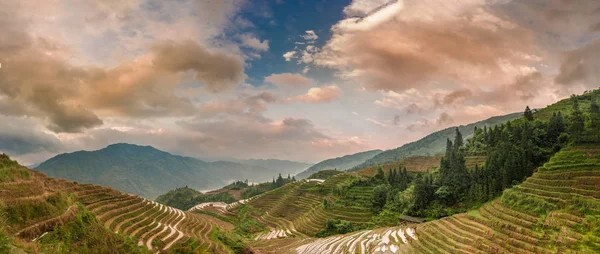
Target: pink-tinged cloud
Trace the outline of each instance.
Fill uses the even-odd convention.
[[[306,94],[299,95],[288,99],[290,101],[298,101],[310,103],[322,103],[331,102],[338,99],[342,95],[342,90],[338,87],[334,85],[323,87],[316,87],[310,88]]]

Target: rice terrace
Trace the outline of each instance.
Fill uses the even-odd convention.
[[[475,0],[177,0],[68,1],[2,0],[0,8],[0,254],[87,254],[122,253],[293,254],[508,253],[527,254],[600,253],[600,1],[522,0],[491,1]]]

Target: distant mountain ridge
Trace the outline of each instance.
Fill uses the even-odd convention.
[[[306,163],[287,160],[271,159],[253,159],[239,160],[240,159],[232,161],[248,165],[260,166],[265,168],[275,170],[282,173],[283,176],[289,174],[294,175],[310,167],[315,164]]]
[[[36,169],[50,176],[68,179],[80,182],[91,183],[109,186],[121,191],[140,195],[152,199],[170,190],[185,186],[199,190],[214,189],[221,187],[231,181],[247,179],[251,181],[259,182],[271,180],[273,176],[283,172],[258,166],[226,161],[208,162],[193,158],[174,155],[157,149],[153,147],[120,143],[111,145],[97,151],[80,151],[58,155],[40,164]]]
[[[314,165],[302,172],[296,175],[296,179],[302,179],[322,170],[331,169],[336,169],[342,171],[349,169],[355,166],[360,164],[382,152],[382,150],[371,150],[367,151],[358,153],[330,159],[325,160],[318,163]]]
[[[355,166],[348,171],[354,171],[369,167],[395,162],[408,157],[415,156],[429,156],[443,154],[445,150],[446,142],[447,138],[453,138],[455,134],[455,128],[458,127],[465,140],[473,135],[474,127],[482,128],[485,126],[489,127],[522,117],[522,113],[518,112],[502,116],[497,116],[489,118],[485,120],[465,125],[451,127],[430,134],[421,139],[414,142],[408,143],[400,147],[382,152],[360,164]]]

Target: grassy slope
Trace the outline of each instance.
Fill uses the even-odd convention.
[[[346,170],[360,164],[382,152],[381,150],[373,150],[344,156],[325,160],[318,163],[312,166],[306,170],[296,175],[296,179],[303,179],[318,171],[328,169]]]
[[[430,134],[420,140],[406,144],[398,148],[385,151],[379,154],[359,165],[354,167],[349,171],[354,171],[378,165],[393,163],[408,157],[419,156],[425,156],[438,155],[444,153],[447,138],[454,138],[456,127],[451,127],[446,129]],[[466,125],[458,126],[465,139],[472,136],[475,126],[482,128],[485,126],[491,126],[506,122],[506,121],[516,119],[522,116],[522,113],[514,113],[509,115],[493,117],[486,120]]]
[[[113,253],[148,253],[145,249],[139,247],[131,241],[106,229],[82,206],[77,204],[73,196],[62,189],[62,182],[55,181],[38,172],[33,171],[21,166],[4,155],[0,155],[0,220],[5,225],[1,225],[0,234],[0,252],[4,253],[8,248],[16,252],[25,251],[32,253],[44,252],[49,253],[105,253],[109,251]],[[50,232],[37,242],[29,241],[45,232]]]
[[[404,244],[399,237],[390,237],[389,246],[393,245],[402,253],[570,253],[600,253],[600,145],[564,148],[556,154],[531,177],[522,184],[506,190],[501,197],[484,205],[478,209],[422,224],[377,229],[324,238],[298,238],[258,241],[253,244],[264,253],[296,253],[297,248],[310,253],[311,248],[336,249],[338,253],[350,253],[349,249],[360,253],[371,253],[383,246],[383,236],[390,233],[401,232],[408,242]],[[416,235],[414,239],[407,235],[407,227],[416,228]],[[285,251],[281,251],[281,246],[285,246]]]
[[[418,250],[427,250],[426,246],[442,239],[434,239],[446,234],[451,239],[438,248],[456,250],[459,240],[472,247],[483,251],[504,250],[509,252],[522,251],[529,251],[537,253],[554,253],[561,252],[596,253],[600,252],[600,167],[600,148],[596,146],[565,148],[556,154],[536,173],[522,184],[505,191],[502,197],[470,213],[453,216],[448,219],[424,224],[419,226],[422,230],[421,238],[424,244],[413,246]],[[475,236],[464,230],[453,232],[442,226],[447,222],[457,219],[457,223],[470,224],[479,229],[488,231],[485,235]]]
[[[358,177],[346,173],[342,173],[329,177],[324,184],[300,181],[288,184],[268,192],[250,201],[248,205],[254,209],[262,212],[262,216],[258,216],[257,219],[271,228],[280,229],[290,229],[296,235],[308,235],[313,236],[325,229],[325,223],[329,220],[347,220],[358,226],[367,226],[371,219],[372,213],[368,208],[372,187],[365,188],[361,187],[346,189],[346,195],[340,196],[332,195],[334,190],[343,188]],[[325,207],[323,203],[324,198],[328,200],[329,205]]]
[[[156,202],[169,206],[183,210],[187,210],[191,208],[195,205],[205,202],[220,202],[231,203],[236,201],[236,198],[235,198],[227,192],[220,192],[213,194],[204,194],[193,189],[187,187],[183,187],[172,190],[164,194],[159,196],[156,200]]]
[[[361,170],[350,172],[350,174],[360,176],[372,176],[376,174],[377,168],[381,166],[387,175],[389,169],[401,169],[406,167],[408,172],[424,172],[431,171],[436,168],[440,166],[440,161],[443,155],[436,155],[434,156],[415,156],[406,158],[396,162],[361,169]],[[482,165],[485,161],[485,157],[481,156],[469,156],[465,158],[466,160],[466,165],[469,169],[475,166],[475,164]]]
[[[320,179],[325,180],[329,178],[338,174],[343,173],[342,171],[334,170],[322,170],[315,173],[306,178],[309,179]]]
[[[213,239],[212,235],[219,231],[229,235],[232,229],[231,224],[213,218],[209,216],[179,211],[153,203],[140,197],[126,194],[104,187],[88,184],[79,184],[61,179],[48,177],[42,173],[28,169],[11,160],[6,156],[0,155],[0,226],[0,253],[9,248],[16,251],[23,250],[32,253],[149,253],[147,247],[138,247],[138,239],[144,246],[151,245],[154,251],[159,250],[163,253],[226,253],[234,251],[225,242],[244,249],[243,243],[222,239]],[[39,241],[31,241],[43,235]]]

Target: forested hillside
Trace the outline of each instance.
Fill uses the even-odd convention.
[[[486,126],[488,127],[500,124],[510,120],[513,120],[521,117],[523,113],[514,113],[509,115],[492,117],[486,120],[461,126],[452,127],[430,134],[423,138],[417,141],[409,143],[395,149],[383,151],[372,158],[362,163],[351,168],[350,171],[354,171],[373,166],[387,164],[395,162],[405,158],[416,156],[429,156],[442,154],[445,152],[446,142],[447,138],[453,138],[457,127],[466,139],[467,138],[473,135],[473,131],[475,127],[482,128]]]
[[[349,169],[364,162],[382,152],[381,150],[374,150],[370,151],[367,151],[335,158],[325,160],[318,163],[314,165],[302,172],[296,175],[296,178],[303,179],[321,170],[330,169],[334,169],[342,171]]]
[[[66,154],[61,154],[42,163],[36,169],[54,177],[64,178],[86,183],[93,183],[112,187],[121,191],[141,195],[148,198],[153,199],[170,190],[185,186],[189,186],[198,190],[217,189],[236,179],[247,179],[251,181],[260,182],[269,180],[279,172],[257,166],[225,161],[207,162],[192,158],[173,155],[148,146],[140,146],[128,144],[115,144],[96,151],[82,151]]]

